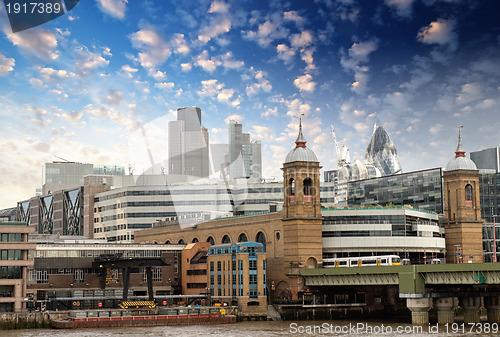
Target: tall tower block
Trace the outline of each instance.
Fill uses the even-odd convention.
[[[458,144],[455,153],[455,157],[449,161],[443,174],[445,197],[445,218],[444,222],[446,242],[446,263],[466,263],[470,261],[477,263],[483,262],[482,225],[484,221],[481,218],[479,190],[479,172],[474,162],[466,157],[462,146],[460,130],[459,131]]]
[[[297,297],[297,292],[301,290],[299,268],[315,268],[322,263],[322,222],[320,198],[320,168],[318,160],[313,151],[306,147],[306,141],[302,133],[302,126],[300,121],[298,137],[295,142],[297,146],[288,153],[282,169],[285,195],[283,209],[284,258],[285,270],[289,270],[290,286],[293,298]]]

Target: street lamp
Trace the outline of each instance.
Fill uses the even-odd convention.
[[[497,256],[496,239],[496,224],[495,219],[497,215],[492,215],[493,219],[493,262],[497,262]]]

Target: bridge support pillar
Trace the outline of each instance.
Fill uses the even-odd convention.
[[[428,312],[432,306],[432,298],[407,298],[407,307],[411,310],[412,314],[412,324],[417,325],[428,325],[429,321],[429,314]]]
[[[450,324],[454,323],[455,319],[455,309],[458,303],[458,298],[454,297],[445,297],[441,298],[437,298],[434,300],[434,304],[438,311],[438,324]]]
[[[470,297],[463,297],[462,300],[462,305],[461,305],[463,309],[464,321],[465,324],[472,323],[480,323],[480,316],[479,309],[481,305],[481,297],[479,296],[472,296]]]
[[[492,297],[485,297],[484,300],[485,306],[487,310],[487,316],[488,322],[493,323],[500,323],[500,296],[496,296]]]

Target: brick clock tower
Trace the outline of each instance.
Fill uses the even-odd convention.
[[[459,130],[458,145],[453,159],[449,161],[443,174],[445,198],[445,210],[444,219],[446,250],[446,262],[449,263],[478,263],[483,262],[483,251],[482,228],[483,221],[481,217],[479,190],[479,172],[474,162],[465,156],[465,152],[462,147],[460,129]]]
[[[306,141],[302,133],[302,126],[300,121],[298,135],[295,148],[288,153],[283,168],[284,196],[283,217],[284,260],[285,268],[288,272],[289,281],[292,298],[297,300],[299,291],[303,290],[302,278],[299,273],[299,268],[316,268],[322,264],[322,222],[320,198],[320,168],[318,160],[313,151],[306,147]]]

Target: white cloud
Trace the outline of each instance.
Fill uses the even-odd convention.
[[[175,34],[174,38],[171,41],[173,48],[175,53],[180,54],[187,54],[191,51],[185,39],[184,34],[177,33],[179,34]]]
[[[117,90],[109,90],[107,95],[106,96],[102,98],[103,103],[104,103],[117,106],[118,105],[123,101],[123,94],[121,91]]]
[[[228,12],[229,8],[229,5],[226,3],[222,1],[219,1],[215,0],[211,5],[208,11],[208,13],[224,13]]]
[[[290,39],[291,45],[292,47],[297,49],[306,47],[312,44],[314,39],[312,33],[309,31],[303,31],[299,34],[292,34],[289,39]]]
[[[411,17],[412,13],[412,7],[414,0],[385,0],[386,5],[390,7],[395,10],[397,15],[401,17],[406,18]]]
[[[430,126],[429,132],[434,135],[438,135],[442,130],[443,126],[441,124],[437,124],[435,125],[431,127]]]
[[[343,51],[341,57],[341,64],[346,70],[350,70],[354,72],[354,80],[351,89],[359,94],[363,94],[366,90],[366,88],[369,78],[368,71],[369,73],[369,67],[361,64],[368,62],[371,53],[378,49],[378,39],[372,39],[372,40],[354,43],[348,51],[347,56]]]
[[[298,26],[302,26],[304,22],[305,21],[303,17],[299,15],[300,14],[296,11],[287,11],[289,12],[284,12],[283,15],[284,20],[293,21]]]
[[[40,68],[39,70],[40,76],[43,80],[45,82],[58,82],[61,80],[67,79],[73,77],[75,77],[75,74],[67,71],[65,70],[58,70],[48,67],[44,67],[46,68]]]
[[[138,56],[141,65],[147,69],[152,69],[164,63],[171,54],[171,51],[167,42],[154,30],[150,28],[145,28],[136,32],[131,35],[131,40],[134,47],[141,50]]]
[[[285,38],[289,35],[289,30],[282,26],[280,18],[274,17],[272,20],[267,20],[259,25],[257,31],[247,31],[243,32],[243,37],[249,40],[257,42],[261,47],[267,47],[272,41]]]
[[[221,65],[222,63],[221,61],[215,58],[209,58],[207,50],[204,50],[197,58],[195,62],[196,65],[200,67],[204,70],[210,73],[211,73],[217,69],[217,67]]]
[[[212,18],[207,26],[202,27],[198,36],[198,40],[204,43],[206,43],[220,35],[229,32],[232,26],[231,22],[229,18],[223,17],[219,17],[215,18]]]
[[[431,22],[429,26],[422,27],[419,32],[417,36],[417,40],[423,43],[430,44],[447,45],[450,51],[455,51],[458,46],[458,39],[457,35],[455,31],[456,22],[454,20],[450,20],[438,19],[437,21]]]
[[[306,75],[298,76],[294,81],[294,85],[301,91],[305,91],[310,92],[314,91],[316,84],[317,83],[312,80],[312,76],[309,74],[304,74]]]
[[[125,17],[126,4],[128,3],[128,0],[97,0],[100,9],[105,13],[119,19],[124,19]]]
[[[235,89],[225,89],[223,84],[214,79],[202,81],[201,80],[202,88],[198,93],[201,96],[209,97],[218,101],[229,105],[234,107],[239,105],[240,103],[239,99],[237,98],[233,100],[233,97],[235,93]]]
[[[192,68],[192,64],[190,63],[182,63],[181,66],[182,71],[187,72],[191,70]]]
[[[8,58],[4,56],[4,55],[0,53],[0,76],[4,76],[9,72],[14,70],[15,62],[16,61],[12,58]]]
[[[234,60],[232,52],[228,51],[227,53],[221,56],[221,58],[222,64],[224,68],[233,69],[238,69],[244,66],[244,62],[242,61]]]
[[[275,108],[269,108],[260,115],[263,117],[267,117],[265,118],[272,116],[278,116],[278,111],[277,107],[273,107]]]
[[[75,68],[78,74],[85,75],[89,73],[89,72],[98,68],[104,67],[108,65],[110,61],[106,59],[102,56],[100,52],[90,52],[86,46],[79,46],[75,51],[77,61]]]
[[[121,68],[129,78],[133,78],[133,74],[137,72],[139,70],[136,68],[132,68],[129,64],[122,66],[122,68]]]
[[[278,44],[276,48],[278,54],[278,58],[282,59],[283,60],[285,64],[288,64],[292,59],[295,54],[295,51],[291,48],[284,44]]]
[[[47,61],[58,59],[60,53],[57,50],[58,42],[55,34],[49,30],[38,27],[37,28],[31,29],[16,33],[12,33],[7,31],[4,31],[8,38],[13,44],[30,53],[35,55],[40,58]]]
[[[163,90],[168,90],[172,89],[175,85],[173,82],[162,82],[160,83],[156,83],[155,86],[156,88],[165,89]]]
[[[149,75],[152,77],[157,81],[161,81],[165,79],[166,77],[166,73],[158,70],[155,71],[153,70],[149,72]]]

